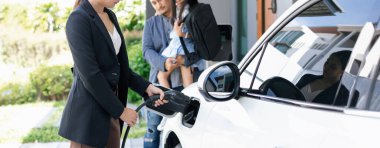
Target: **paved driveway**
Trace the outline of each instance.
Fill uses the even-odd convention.
[[[12,106],[4,106],[0,107],[0,143],[19,143],[22,137],[26,135],[33,127],[37,127],[41,125],[46,119],[49,113],[54,109],[52,103],[48,104],[49,103],[43,103],[39,104],[32,104]]]

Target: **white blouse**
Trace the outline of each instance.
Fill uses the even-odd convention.
[[[121,42],[121,38],[117,30],[116,31],[116,27],[114,25],[114,29],[113,33],[109,32],[111,38],[114,46],[116,55],[119,53],[122,41]]]
[[[311,102],[313,101],[315,97],[323,91],[323,89],[321,90],[317,90],[312,92],[311,90],[311,86],[309,82],[309,84],[305,86],[301,89],[302,94],[304,95],[307,102]]]

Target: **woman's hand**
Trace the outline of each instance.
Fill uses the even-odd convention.
[[[178,19],[176,19],[175,23],[174,21],[173,29],[178,36],[180,37],[184,37],[185,35],[182,31],[183,23],[180,23]]]
[[[158,94],[160,95],[160,100],[159,98],[156,102],[155,100],[155,107],[162,105],[166,103],[168,103],[168,101],[166,100],[164,100],[164,93],[160,88],[153,86],[155,85],[150,84],[146,90],[146,94],[147,92],[148,96],[152,96]]]
[[[135,125],[137,121],[137,112],[132,109],[128,108],[124,108],[124,110],[121,116],[120,115],[120,119],[127,123],[129,127],[130,126],[131,127]]]

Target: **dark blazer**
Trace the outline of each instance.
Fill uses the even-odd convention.
[[[118,24],[115,14],[109,9],[104,10],[109,16],[121,37],[122,41],[120,52],[116,55],[112,41],[106,28],[99,16],[88,1],[84,0],[69,16],[66,26],[66,32],[67,38],[74,61],[74,79],[63,114],[59,131],[59,135],[73,141],[83,144],[95,147],[105,147],[108,137],[111,117],[118,119],[122,113],[126,103],[127,91],[129,86],[142,96],[150,83],[130,70],[123,35]],[[114,95],[117,88],[118,96]]]
[[[347,104],[349,93],[346,87],[342,85],[339,91],[337,99],[333,105],[335,95],[339,85],[339,81],[327,88],[320,93],[314,98],[312,102],[331,105],[343,106]],[[319,76],[310,74],[306,74],[300,79],[296,85],[299,89],[301,89],[308,84],[318,79],[320,79],[324,77],[321,75]]]

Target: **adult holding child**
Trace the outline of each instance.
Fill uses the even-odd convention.
[[[150,70],[149,81],[153,83],[158,83],[158,79],[157,76],[159,72],[165,72],[170,71],[170,77],[168,77],[170,87],[179,90],[183,89],[182,85],[180,73],[178,68],[182,65],[189,66],[193,63],[199,62],[200,58],[193,58],[189,60],[183,56],[169,57],[162,56],[162,52],[169,46],[170,40],[170,33],[176,26],[180,30],[181,24],[175,24],[175,0],[149,0],[156,12],[156,15],[149,18],[146,22],[144,27],[143,36],[142,42],[143,42],[142,48],[143,52],[143,56],[147,61],[150,65],[151,69]],[[148,121],[147,124],[147,131],[144,138],[144,147],[154,148],[159,146],[160,133],[157,129],[157,126],[161,123],[162,117],[152,112],[148,111],[147,114]]]
[[[190,8],[199,3],[197,0],[176,0],[175,5],[176,9],[175,21],[173,25],[173,29],[170,34],[170,41],[168,47],[163,50],[162,55],[168,58],[181,58],[185,57],[185,50],[182,46],[186,46],[186,49],[189,54],[195,53],[194,46],[194,42],[191,37],[191,35],[187,27],[184,23],[184,18],[189,14]],[[202,70],[205,69],[206,61],[204,60],[200,60],[195,63],[189,66],[181,65],[180,63],[179,68],[181,75],[183,87],[186,87],[193,83],[193,73],[194,69]],[[170,85],[168,79],[170,75],[173,71],[159,71],[157,77],[160,85],[170,88]],[[180,37],[182,37],[183,45],[181,43]]]

